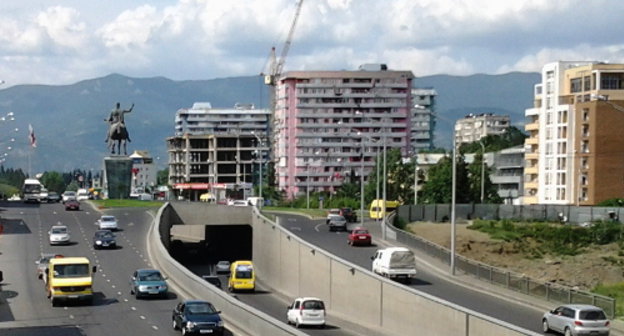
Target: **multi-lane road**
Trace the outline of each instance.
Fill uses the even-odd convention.
[[[0,292],[0,327],[3,335],[12,336],[25,334],[38,335],[36,327],[56,326],[62,335],[127,335],[131,334],[178,335],[171,327],[171,310],[179,299],[174,290],[167,300],[137,300],[129,294],[129,276],[137,268],[151,267],[146,251],[146,236],[156,211],[126,208],[106,211],[118,217],[121,229],[117,232],[119,248],[112,250],[94,250],[91,245],[92,236],[97,227],[93,224],[102,213],[86,205],[79,211],[65,211],[61,204],[28,205],[21,203],[1,203],[2,217],[5,223],[4,234],[0,236],[0,262],[5,280]],[[99,267],[95,277],[96,298],[92,306],[78,306],[70,305],[53,308],[45,295],[42,281],[36,278],[36,268],[34,262],[43,251],[75,256],[87,256]],[[418,277],[412,284],[414,288],[533,331],[539,331],[541,312],[524,306],[460,286],[420,266]],[[370,268],[370,258],[377,247],[352,247],[347,245],[345,232],[328,232],[323,220],[310,220],[300,216],[280,215],[283,226],[303,239],[364,268]],[[284,319],[287,302],[291,299],[264,289],[260,283],[260,290],[254,294],[237,294],[239,299],[279,319]],[[327,330],[305,329],[310,335],[352,335],[372,333],[343,321],[336,320],[329,316]],[[48,246],[47,233],[49,227],[59,223],[66,225],[71,229],[72,244],[68,246]],[[189,263],[187,267],[199,274],[205,273],[210,266]],[[30,325],[34,329],[7,329]],[[53,335],[53,329],[48,328],[46,335]]]

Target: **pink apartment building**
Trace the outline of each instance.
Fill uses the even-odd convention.
[[[383,64],[362,65],[358,71],[294,71],[283,74],[276,85],[276,106],[273,129],[274,156],[278,187],[291,198],[301,195],[307,190],[335,192],[353,174],[359,182],[362,169],[366,184],[369,174],[376,174],[375,164],[377,155],[381,153],[384,142],[387,149],[399,148],[404,156],[409,155],[411,123],[410,116],[412,105],[411,91],[413,75],[411,71],[391,71]]]

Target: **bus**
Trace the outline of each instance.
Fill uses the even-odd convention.
[[[41,198],[41,190],[43,186],[38,179],[25,179],[22,189],[22,198],[24,202],[40,202]]]
[[[371,219],[380,219],[385,217],[383,206],[384,204],[382,199],[376,199],[371,202],[369,211],[369,215]],[[397,201],[393,201],[387,200],[385,202],[385,212],[388,213],[396,210],[396,208],[401,204]]]

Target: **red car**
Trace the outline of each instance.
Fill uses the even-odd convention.
[[[366,228],[360,227],[355,227],[348,236],[348,244],[353,246],[354,245],[371,245],[372,240],[371,236],[369,232]]]
[[[69,200],[65,202],[65,210],[80,210],[80,204],[78,201],[74,200]]]

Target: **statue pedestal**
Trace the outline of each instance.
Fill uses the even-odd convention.
[[[107,184],[108,196],[109,199],[128,199],[130,198],[132,175],[132,160],[126,156],[109,156],[104,158],[105,174],[105,180]]]

